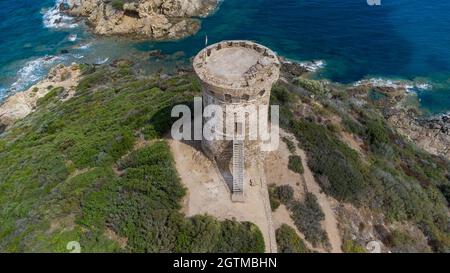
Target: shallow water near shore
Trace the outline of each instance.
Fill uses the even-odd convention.
[[[325,60],[326,67],[318,71],[317,77],[345,83],[350,83],[366,78],[385,78],[415,80],[431,84],[433,89],[414,88],[421,100],[421,106],[432,113],[446,112],[450,110],[450,28],[450,1],[436,0],[432,4],[426,1],[410,0],[382,1],[382,6],[369,6],[365,0],[257,0],[249,1],[227,0],[222,2],[219,10],[212,16],[203,20],[199,34],[179,41],[167,42],[141,42],[110,38],[97,38],[89,34],[79,21],[67,22],[64,27],[57,28],[44,24],[43,16],[49,14],[48,9],[54,6],[55,0],[32,1],[34,0],[0,1],[0,67],[0,99],[11,92],[23,90],[43,77],[51,66],[57,63],[86,62],[99,63],[108,62],[116,58],[127,57],[141,62],[142,68],[151,71],[159,71],[167,64],[168,68],[182,64],[204,47],[206,34],[210,44],[224,39],[248,39],[264,44],[286,57],[295,60]],[[149,50],[160,49],[167,54],[184,51],[184,61],[179,59],[158,60],[146,57]]]

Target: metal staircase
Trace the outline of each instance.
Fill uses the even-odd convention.
[[[242,140],[233,140],[233,193],[234,199],[241,199],[241,197],[243,202],[244,186],[244,144]]]

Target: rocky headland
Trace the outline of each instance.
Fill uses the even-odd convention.
[[[450,159],[450,117],[446,114],[429,117],[421,117],[410,111],[398,111],[390,116],[389,116],[388,121],[402,134],[417,145],[430,153],[436,155],[440,155]]]
[[[85,18],[87,23],[96,34],[109,36],[116,35],[125,35],[137,38],[142,38],[156,40],[172,40],[182,38],[196,33],[200,27],[200,20],[197,18],[207,16],[215,10],[218,4],[218,0],[106,0],[68,0],[59,6],[60,11],[73,17]]]
[[[80,76],[80,66],[75,64],[67,66],[61,64],[53,68],[49,73],[46,78],[41,81],[24,92],[19,92],[7,98],[0,106],[0,133],[4,131],[18,120],[22,119],[31,113],[35,109],[39,102],[39,99],[43,98],[53,90],[57,90],[61,91],[59,95],[61,99],[68,99],[73,96]]]
[[[417,96],[414,92],[410,92],[410,88],[415,83],[390,82],[386,84],[372,81],[361,81],[357,83],[358,87],[364,89],[366,93],[370,90],[382,94],[383,98],[378,100],[380,108],[387,122],[401,134],[421,148],[434,155],[444,157],[450,160],[450,115],[444,114],[429,116],[425,115],[418,106],[419,102]]]

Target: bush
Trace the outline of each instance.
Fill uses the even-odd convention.
[[[290,153],[293,154],[296,152],[296,148],[294,142],[290,139],[286,137],[284,137],[281,139],[285,142]]]
[[[124,2],[123,0],[113,0],[112,3],[112,7],[118,10],[123,10]]]
[[[389,133],[387,129],[387,125],[379,119],[374,119],[376,120],[368,120],[366,124],[367,131],[366,132],[370,145],[373,147],[374,151],[381,152],[383,151],[383,144],[389,143]]]
[[[56,97],[61,94],[64,90],[64,88],[62,87],[54,87],[56,88],[52,88],[44,97],[38,99],[36,103],[37,106],[48,103],[54,99]]]
[[[309,157],[308,164],[322,188],[326,193],[342,201],[348,201],[359,202],[368,187],[369,179],[367,172],[361,164],[358,154],[341,141],[331,132],[323,126],[307,121],[294,121],[292,127],[292,131],[295,135],[302,146],[307,152]]]
[[[277,190],[276,190],[278,198],[281,202],[287,206],[293,199],[294,195],[294,191],[290,185],[284,185],[277,187]]]
[[[294,191],[290,185],[275,186],[277,185],[273,184],[272,184],[268,186],[269,196],[272,211],[274,211],[282,204],[288,206],[291,201],[293,200],[294,192]]]
[[[367,253],[366,249],[355,241],[353,240],[345,240],[342,246],[342,249],[344,253]]]
[[[324,95],[327,91],[323,84],[319,81],[307,79],[302,77],[298,77],[295,83],[300,86],[316,95]]]
[[[271,91],[271,104],[284,105],[288,105],[288,104],[293,102],[294,101],[294,97],[286,88],[286,87],[279,85],[274,85],[274,86]]]
[[[269,194],[270,203],[272,211],[275,211],[281,204],[281,200],[280,202],[277,190],[277,186],[274,184],[272,184],[268,186],[268,190]]]
[[[445,198],[450,205],[450,184],[444,184],[446,185],[441,185],[439,188]]]
[[[292,155],[288,157],[290,158],[289,159],[288,168],[293,171],[297,173],[302,174],[304,173],[304,170],[302,162],[301,157],[297,155]]]
[[[357,121],[356,121],[351,117],[347,115],[345,115],[342,120],[343,125],[345,129],[349,132],[361,137],[365,136],[366,128],[362,125]]]
[[[294,229],[285,224],[284,223],[281,227],[276,230],[276,239],[278,247],[278,253],[309,253],[311,252],[306,246],[302,240],[297,234]]]
[[[310,241],[314,246],[322,245],[327,246],[329,245],[327,233],[322,229],[321,225],[321,221],[325,220],[325,216],[320,207],[315,196],[311,193],[307,193],[306,197],[304,202],[295,201],[291,202],[289,208],[292,214],[291,215],[293,219],[295,224],[298,228],[305,236],[306,240]]]

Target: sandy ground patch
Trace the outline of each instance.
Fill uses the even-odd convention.
[[[231,196],[230,191],[223,178],[216,166],[197,148],[182,142],[172,140],[168,140],[175,160],[176,166],[182,182],[188,190],[186,198],[184,202],[183,212],[188,216],[207,214],[217,217],[219,219],[227,219],[241,221],[248,221],[257,225],[263,234],[266,247],[266,252],[275,252],[276,248],[273,225],[271,220],[270,205],[268,208],[268,197],[267,190],[265,186],[265,179],[264,172],[259,164],[253,164],[245,170],[245,183],[246,203],[236,203],[231,201]],[[250,186],[250,178],[253,182],[253,186]]]
[[[302,200],[304,199],[305,192],[302,179],[302,175],[292,171],[288,168],[289,158],[291,154],[287,147],[286,143],[280,140],[278,150],[269,153],[266,157],[264,163],[264,167],[267,179],[268,185],[273,184],[278,186],[285,185],[290,185],[294,190],[294,198]]]

